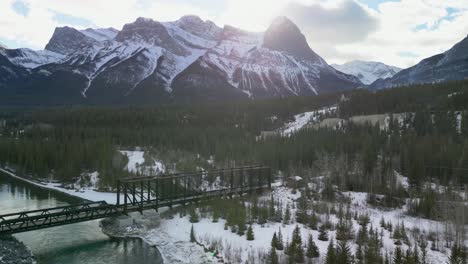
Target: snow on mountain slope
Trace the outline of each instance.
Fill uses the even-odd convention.
[[[228,26],[224,28],[222,38],[214,48],[209,50],[195,65],[184,74],[184,78],[181,82],[189,87],[189,80],[197,80],[196,87],[202,88],[212,86],[233,87],[250,97],[256,98],[274,96],[315,95],[320,93],[353,88],[361,84],[357,78],[336,71],[332,68],[318,55],[309,47],[304,36],[297,27],[288,18],[280,17],[275,20],[265,33],[252,33]],[[216,76],[209,79],[205,79],[206,74]]]
[[[468,78],[468,36],[456,44],[450,49],[445,52],[424,59],[416,65],[401,71],[391,78],[376,80],[369,88],[378,89],[389,88],[404,85],[408,85],[418,83],[435,83],[453,80],[463,80]]]
[[[103,28],[95,29],[90,28],[83,30],[79,31],[88,37],[93,39],[97,41],[102,41],[114,39],[117,35],[119,31],[113,28]]]
[[[238,88],[238,83],[233,82],[233,76],[237,66],[242,63],[242,60],[250,50],[261,46],[263,37],[262,33],[254,33],[241,30],[227,25],[223,30],[222,34],[221,41],[204,55],[200,63],[201,67],[214,69],[221,72],[225,77],[229,83]]]
[[[20,49],[16,49],[0,51],[5,56],[9,59],[11,63],[18,66],[31,69],[38,67],[42,65],[53,63],[57,63],[65,57],[61,54],[46,50],[42,50],[36,51],[24,48]]]
[[[304,36],[296,25],[284,16],[276,19],[265,33],[249,32],[229,26],[221,28],[210,21],[205,21],[195,16],[185,16],[176,21],[160,22],[145,18],[139,18],[135,21],[127,24],[119,31],[111,28],[78,30],[68,27],[57,27],[45,50],[36,56],[28,54],[35,59],[22,60],[18,58],[15,62],[25,67],[38,69],[31,72],[30,82],[26,82],[28,86],[34,86],[35,80],[42,82],[42,86],[48,82],[61,82],[65,80],[73,80],[73,96],[77,97],[76,88],[80,90],[83,98],[98,103],[104,101],[110,102],[132,100],[153,102],[157,100],[191,100],[195,97],[217,100],[224,98],[231,98],[309,95],[355,88],[362,84],[358,79],[335,70],[310,48]],[[32,88],[36,93],[41,90]],[[53,84],[60,87],[59,83]]]
[[[340,71],[349,74],[353,75],[359,78],[363,84],[371,84],[376,80],[381,78],[383,79],[392,77],[403,69],[396,67],[387,65],[379,62],[365,61],[359,61],[355,60],[341,65],[335,64],[330,65]]]

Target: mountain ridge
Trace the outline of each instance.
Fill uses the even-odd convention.
[[[462,80],[468,78],[468,36],[444,52],[424,59],[417,64],[401,71],[390,78],[383,79],[379,79],[372,83],[368,88],[377,89],[390,88],[405,85],[419,83],[436,83],[453,80]]]
[[[160,22],[147,18],[138,18],[133,22],[125,24],[121,30],[111,29],[90,29],[79,30],[69,27],[56,28],[44,51],[32,51],[18,50],[19,55],[4,54],[8,61],[27,74],[11,75],[15,82],[4,81],[0,86],[8,87],[4,92],[6,99],[10,94],[19,100],[24,97],[26,102],[36,103],[34,97],[48,98],[48,93],[56,92],[63,103],[87,102],[95,104],[106,103],[152,103],[200,100],[229,100],[235,98],[254,98],[310,95],[352,89],[363,84],[355,77],[335,70],[311,49],[301,31],[292,21],[285,17],[276,18],[266,31],[258,33],[250,32],[230,26],[219,27],[211,21],[189,15],[172,22]],[[48,104],[51,100],[47,99],[38,103]],[[77,94],[81,94],[81,98],[75,98]],[[57,97],[51,93],[50,98]],[[42,59],[47,55],[48,59]]]
[[[353,75],[359,78],[363,84],[369,85],[373,83],[376,79],[383,79],[391,77],[402,70],[401,68],[385,64],[381,62],[370,61],[352,60],[354,61],[347,62],[343,64],[331,64],[331,66],[340,71],[349,74]]]

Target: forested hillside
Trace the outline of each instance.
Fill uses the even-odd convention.
[[[127,174],[122,169],[128,160],[118,150],[140,147],[149,151],[165,163],[176,154],[198,156],[207,159],[214,157],[214,167],[227,167],[244,164],[263,164],[284,172],[305,172],[312,177],[336,170],[337,177],[344,181],[339,184],[347,189],[362,189],[371,188],[367,178],[372,177],[374,191],[385,187],[385,176],[396,170],[409,177],[412,184],[418,185],[429,177],[444,184],[459,184],[468,182],[461,172],[452,168],[468,167],[468,120],[466,110],[468,103],[468,82],[454,82],[443,84],[405,87],[373,93],[365,90],[309,97],[274,99],[259,101],[243,101],[226,104],[180,105],[135,108],[91,108],[51,109],[24,111],[5,111],[1,116],[0,162],[37,177],[47,177],[51,172],[57,179],[70,180],[83,171],[99,171],[109,185],[114,178]],[[403,120],[390,122],[389,129],[382,129],[376,126],[348,124],[340,129],[303,129],[289,137],[277,136],[259,137],[262,131],[272,131],[282,126],[297,114],[329,106],[338,104],[338,111],[327,115],[331,117],[347,118],[352,116],[388,113],[408,113]],[[192,164],[187,165],[183,169],[196,169],[198,165],[195,158]],[[343,174],[355,174],[359,177],[349,177]],[[435,170],[428,167],[445,168]]]

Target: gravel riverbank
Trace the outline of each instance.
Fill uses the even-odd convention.
[[[15,238],[11,236],[6,236],[4,237],[0,237],[0,264],[31,264],[36,263],[35,259],[32,253],[23,243],[19,241]]]

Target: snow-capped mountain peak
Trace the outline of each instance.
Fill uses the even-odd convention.
[[[305,37],[297,26],[289,19],[285,17],[277,17],[272,23],[265,33],[264,38],[263,46],[269,49],[274,50],[283,51],[288,53],[292,55],[316,61],[323,61],[323,59],[314,52],[312,50],[309,46]]]
[[[356,61],[351,61],[341,65],[335,64],[330,65],[340,71],[358,77],[362,83],[366,84],[370,84],[379,79],[383,79],[392,77],[403,69],[394,66],[390,66],[380,62],[367,61],[363,61],[355,60]]]
[[[133,22],[124,25],[121,30],[111,29],[91,29],[79,30],[69,27],[60,27],[56,29],[45,50],[32,54],[28,51],[17,52],[28,56],[5,56],[9,63],[34,70],[13,74],[8,80],[27,75],[24,85],[33,86],[29,90],[39,94],[42,89],[34,87],[37,82],[41,87],[46,87],[65,98],[80,95],[82,99],[97,103],[134,102],[152,103],[162,101],[214,100],[238,98],[256,98],[276,96],[310,95],[354,88],[362,84],[357,78],[335,70],[310,48],[305,37],[297,26],[290,19],[283,17],[276,18],[266,32],[250,32],[227,25],[222,28],[210,21],[190,15],[171,22],[159,22],[152,19],[140,17]],[[23,61],[22,57],[37,58]]]

